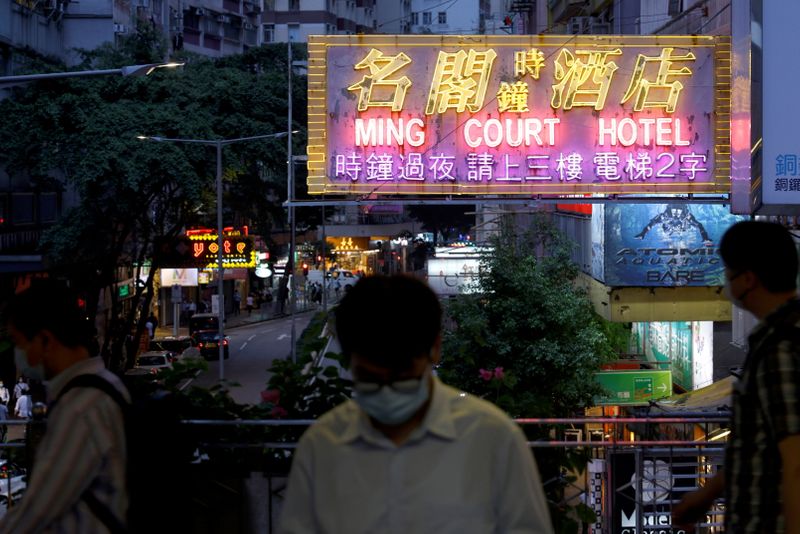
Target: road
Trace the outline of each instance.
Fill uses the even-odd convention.
[[[260,393],[265,389],[269,376],[268,369],[274,360],[288,357],[291,350],[291,317],[285,317],[280,319],[244,325],[226,330],[226,334],[230,339],[229,351],[230,358],[224,361],[224,377],[226,381],[241,384],[230,388],[231,397],[238,403],[256,404],[260,402]],[[202,387],[211,387],[219,382],[219,360],[208,361],[208,371],[197,378],[193,384]],[[295,315],[295,327],[298,340],[312,317],[312,312]]]

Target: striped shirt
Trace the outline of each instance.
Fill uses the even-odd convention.
[[[741,378],[733,389],[733,413],[731,438],[726,451],[726,500],[728,508],[726,519],[726,532],[738,534],[773,534],[785,532],[781,492],[781,456],[777,444],[785,438],[800,433],[800,301],[793,299],[767,317],[754,330],[749,339],[749,349]]]
[[[0,533],[105,533],[109,530],[92,512],[81,497],[87,489],[117,517],[124,521],[128,502],[125,481],[126,456],[123,417],[120,407],[110,396],[95,388],[72,388],[57,402],[47,420],[47,428],[36,452],[33,472],[24,495],[0,522]],[[55,377],[47,385],[50,400],[57,399],[62,389],[75,377],[84,374],[98,374],[110,382],[129,399],[127,391],[119,379],[105,368],[102,359],[91,358],[75,364]]]

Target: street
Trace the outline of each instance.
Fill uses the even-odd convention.
[[[230,339],[230,358],[224,361],[224,377],[226,381],[239,384],[230,389],[231,397],[238,403],[256,404],[260,402],[260,392],[264,390],[269,377],[267,370],[275,359],[288,357],[291,349],[291,317],[286,316],[279,319],[243,325],[226,329],[226,334]],[[219,382],[219,360],[210,360],[207,372],[198,377],[192,385],[203,387],[210,387]],[[296,335],[298,339],[313,315],[312,311],[295,315]]]

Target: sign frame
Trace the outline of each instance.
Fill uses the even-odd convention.
[[[730,166],[731,44],[729,36],[690,36],[662,35],[648,36],[616,35],[574,36],[540,35],[515,36],[399,35],[328,35],[324,36],[309,36],[308,97],[308,189],[311,194],[376,195],[387,194],[405,196],[452,195],[478,197],[482,195],[521,196],[545,198],[560,198],[567,195],[591,193],[608,196],[638,194],[730,194]],[[328,119],[340,110],[328,110],[328,92],[348,89],[328,87],[327,50],[332,47],[358,47],[367,50],[380,47],[481,48],[567,47],[571,48],[586,47],[637,47],[711,48],[714,60],[713,79],[713,114],[707,148],[714,158],[713,181],[698,183],[624,183],[624,188],[617,182],[604,183],[602,188],[588,188],[582,184],[538,184],[543,187],[521,188],[519,184],[458,184],[444,184],[426,183],[424,188],[417,183],[394,183],[385,192],[371,183],[335,183],[328,178]],[[469,116],[457,120],[463,126]]]

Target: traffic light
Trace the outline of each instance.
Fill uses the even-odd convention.
[[[302,266],[303,274],[304,276],[308,276],[309,267],[307,263],[303,263]]]

